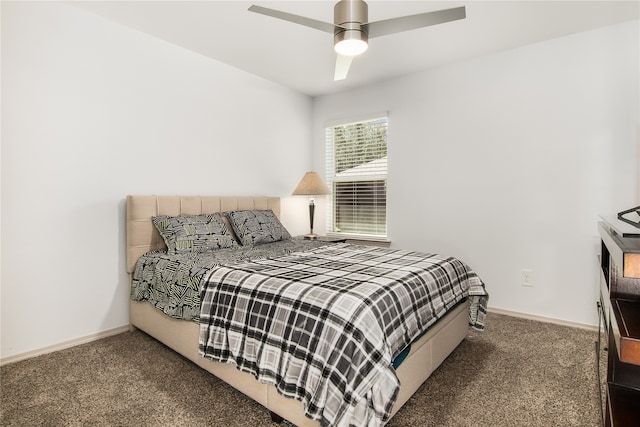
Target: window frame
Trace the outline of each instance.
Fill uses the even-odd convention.
[[[389,119],[387,111],[382,113],[372,114],[356,119],[335,121],[325,124],[325,181],[332,191],[327,204],[326,235],[357,240],[362,240],[382,242],[388,242],[388,149],[389,137],[388,133]],[[370,161],[358,164],[342,171],[336,171],[336,161],[340,155],[336,155],[335,129],[341,127],[366,124],[372,124],[372,129],[384,128],[384,162],[380,163],[380,156]],[[376,189],[370,195],[366,195],[360,198],[364,203],[355,207],[355,210],[360,211],[359,207],[366,206],[367,202],[371,202],[372,211],[370,221],[355,221],[359,230],[335,231],[336,217],[336,184],[341,182],[353,183],[354,187],[358,187],[358,183],[362,183],[361,188],[368,186]],[[375,220],[379,217],[379,209],[384,210],[384,221],[382,234],[375,231],[380,229],[380,222]],[[371,224],[372,233],[363,232],[362,225]],[[351,171],[350,176],[341,178],[337,176],[347,170]],[[353,170],[367,164],[371,166],[362,168],[364,173],[357,173]],[[383,185],[384,192],[378,192],[378,185]],[[384,197],[384,201],[380,204],[379,197]],[[352,139],[352,145],[356,145],[357,141]],[[355,196],[356,203],[359,196]],[[372,166],[375,162],[379,162]]]

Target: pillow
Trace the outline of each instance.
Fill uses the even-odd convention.
[[[272,210],[246,210],[242,211],[228,211],[224,213],[229,220],[234,232],[242,245],[249,246],[290,239],[291,235],[289,233],[280,222]]]
[[[167,245],[167,253],[172,254],[202,252],[214,249],[228,248],[237,246],[237,243],[225,225],[219,212],[211,214],[170,216],[163,215],[152,217],[152,221]]]

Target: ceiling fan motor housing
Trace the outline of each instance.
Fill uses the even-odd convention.
[[[361,0],[340,0],[334,7],[334,46],[343,41],[357,41],[364,42],[366,48],[368,41],[367,23],[368,21],[368,7],[367,3]]]

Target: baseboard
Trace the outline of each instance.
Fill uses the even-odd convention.
[[[488,307],[487,312],[504,315],[543,322],[589,330],[594,331],[598,331],[598,325],[594,325],[576,322],[569,321],[561,319],[547,317],[526,313],[496,308]]]
[[[82,337],[49,346],[7,357],[0,359],[0,366],[24,360],[45,354],[69,348],[101,339],[126,332],[130,330],[130,325],[125,325],[119,327]]]

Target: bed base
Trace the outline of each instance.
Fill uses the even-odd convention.
[[[250,374],[237,370],[235,365],[216,362],[201,357],[198,352],[199,325],[195,322],[180,320],[169,317],[154,307],[148,302],[130,301],[131,324],[164,344],[267,408],[272,414],[272,420],[278,422],[283,418],[300,427],[317,427],[320,423],[305,417],[302,402],[281,396],[274,386],[261,383]],[[457,306],[437,323],[423,336],[412,345],[411,351],[396,371],[401,383],[399,395],[392,411],[392,416],[400,409],[430,375],[462,341],[468,333],[468,304],[462,303]]]

